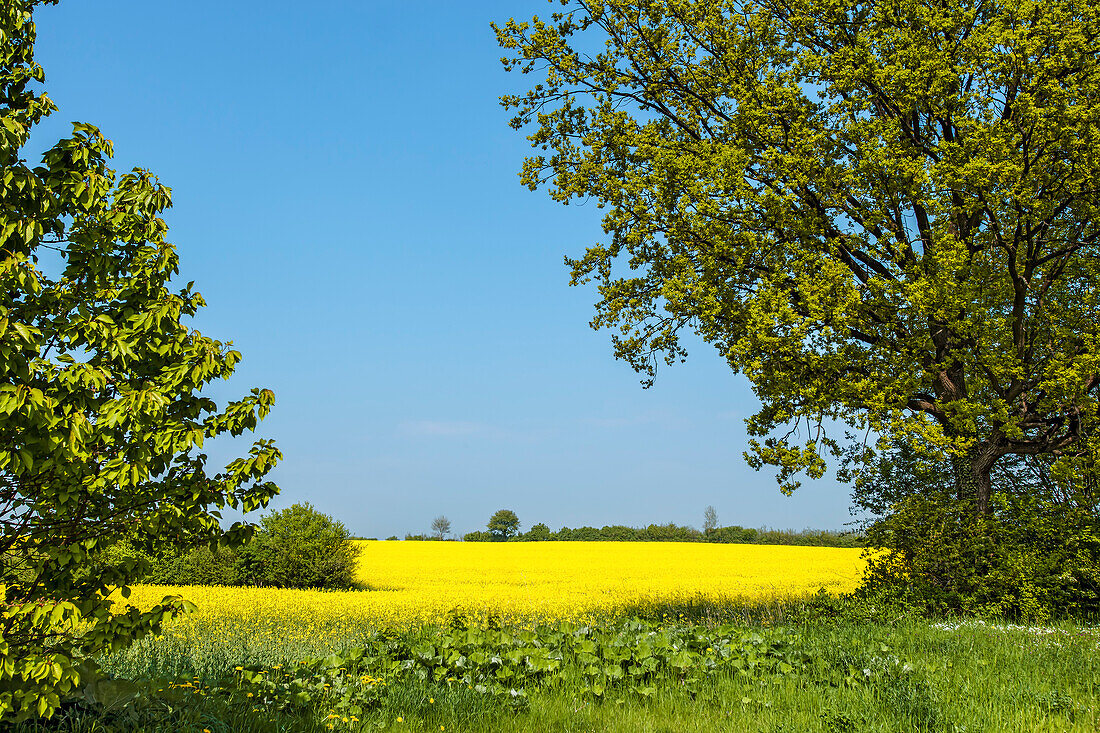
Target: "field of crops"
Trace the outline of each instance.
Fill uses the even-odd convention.
[[[1043,629],[936,625],[914,620],[836,625],[738,617],[739,609],[813,608],[790,600],[825,589],[833,594],[854,588],[864,566],[857,549],[674,543],[496,543],[368,542],[362,550],[361,579],[371,591],[329,592],[249,588],[136,586],[130,600],[147,607],[169,593],[179,593],[197,603],[200,610],[165,627],[162,633],[101,659],[105,670],[122,678],[152,681],[128,695],[143,706],[132,731],[170,714],[148,730],[264,733],[268,731],[497,731],[505,715],[517,731],[799,730],[1092,731],[1100,724],[1096,630],[1071,627]],[[446,624],[457,610],[465,623]],[[502,623],[475,623],[489,614]]]
[[[169,624],[160,638],[145,640],[136,651],[154,652],[166,667],[218,666],[227,658],[269,662],[268,649],[308,656],[329,649],[353,646],[380,628],[401,629],[444,623],[455,613],[476,617],[493,616],[505,622],[534,623],[562,620],[608,619],[679,606],[704,604],[717,608],[729,605],[759,604],[812,594],[823,588],[834,594],[855,588],[864,568],[860,550],[810,547],[668,543],[556,542],[534,543],[361,542],[360,579],[371,591],[312,591],[259,588],[135,586],[128,602],[147,609],[167,594],[179,594],[198,605],[198,612]]]
[[[360,578],[370,592],[319,592],[245,588],[169,588],[153,586],[137,587],[130,601],[142,606],[154,604],[166,593],[177,591],[200,606],[199,616],[253,614],[269,619],[288,613],[369,622],[378,626],[405,627],[442,622],[455,611],[476,615],[492,614],[506,621],[609,618],[639,607],[674,605],[692,601],[719,603],[787,599],[811,594],[823,588],[832,594],[853,590],[864,568],[859,549],[677,543],[622,543],[600,542],[535,543],[361,542]]]

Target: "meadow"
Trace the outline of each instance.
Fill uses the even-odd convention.
[[[88,689],[96,714],[73,708],[56,726],[62,731],[295,731],[364,730],[669,731],[691,730],[810,731],[1094,731],[1100,724],[1100,638],[1092,628],[1064,624],[1041,629],[977,623],[939,623],[888,615],[839,598],[857,585],[864,565],[858,549],[668,543],[501,543],[364,542],[359,575],[369,591],[303,591],[262,588],[136,586],[128,602],[145,607],[174,592],[197,603],[197,612],[168,624],[160,634],[100,660],[106,672],[138,683],[106,680]]]

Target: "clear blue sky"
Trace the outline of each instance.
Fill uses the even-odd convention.
[[[517,173],[529,144],[511,128],[496,99],[525,81],[502,71],[490,21],[551,12],[544,0],[457,2],[354,2],[65,0],[37,11],[39,60],[47,72],[46,90],[60,108],[33,139],[42,148],[68,133],[70,120],[94,123],[116,144],[116,168],[147,167],[174,190],[174,206],[167,219],[182,260],[181,283],[193,279],[209,305],[195,325],[210,336],[233,341],[245,357],[233,381],[215,393],[224,398],[261,385],[276,391],[276,408],[261,428],[286,454],[274,477],[283,488],[273,507],[307,500],[366,537],[427,531],[434,515],[446,514],[460,533],[483,527],[493,510],[512,507],[525,526],[679,523],[701,526],[705,505],[716,506],[721,523],[751,526],[838,528],[848,521],[848,488],[829,480],[807,482],[793,498],[782,497],[771,475],[744,466],[745,418],[758,405],[745,379],[733,375],[710,347],[698,345],[686,364],[662,370],[654,387],[643,391],[633,370],[612,358],[608,334],[589,330],[595,291],[569,287],[563,255],[576,255],[602,235],[595,207],[561,206],[520,186]],[[244,446],[222,446],[210,455],[226,457]]]

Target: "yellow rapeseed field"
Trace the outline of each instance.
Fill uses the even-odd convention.
[[[452,542],[362,541],[360,579],[372,590],[343,592],[301,591],[251,588],[135,586],[130,602],[146,608],[170,593],[178,593],[200,606],[192,620],[237,619],[278,634],[292,618],[298,620],[302,634],[311,634],[303,619],[334,634],[344,627],[408,627],[443,622],[455,611],[473,615],[491,614],[505,620],[530,622],[616,616],[641,607],[674,606],[690,602],[707,602],[721,606],[741,602],[757,603],[812,594],[822,588],[834,594],[855,588],[864,566],[859,549],[688,543],[590,542],[460,543]]]

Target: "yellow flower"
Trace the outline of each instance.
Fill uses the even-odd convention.
[[[429,703],[433,703],[434,705],[434,698],[429,698]]]
[[[396,720],[397,723],[403,723],[403,718],[399,716],[398,716]]]
[[[857,588],[866,564],[860,549],[697,543],[618,543],[596,542],[536,543],[411,543],[369,541],[360,557],[359,576],[387,592],[319,591],[245,587],[197,587],[167,589],[163,586],[137,585],[128,600],[117,596],[119,603],[147,611],[162,600],[166,590],[179,593],[200,605],[199,612],[172,622],[156,645],[175,645],[205,631],[220,637],[248,627],[257,646],[292,639],[318,651],[338,645],[354,627],[405,629],[445,623],[451,609],[459,605],[476,621],[491,615],[508,622],[545,623],[559,619],[582,623],[595,618],[613,618],[632,608],[653,606],[659,617],[663,605],[754,601],[809,596],[822,587],[834,595]],[[670,622],[680,615],[674,612],[664,614]]]

